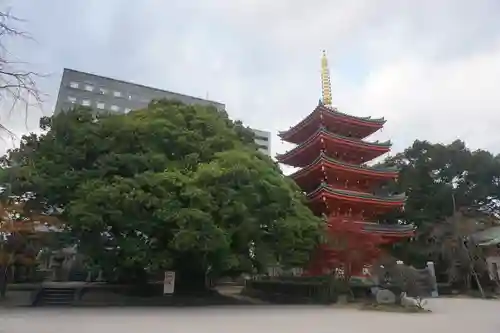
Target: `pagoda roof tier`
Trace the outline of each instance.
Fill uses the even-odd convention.
[[[323,182],[317,189],[307,194],[307,197],[310,202],[318,201],[329,202],[339,201],[345,203],[361,204],[385,207],[391,208],[400,207],[404,205],[406,198],[405,193],[396,195],[388,196],[377,195],[369,193],[355,191],[343,189],[334,188]]]
[[[326,127],[329,131],[346,136],[350,135],[355,138],[362,139],[372,134],[382,128],[386,121],[384,118],[374,119],[370,117],[357,117],[340,112],[337,109],[322,105],[318,105],[307,117],[287,131],[279,132],[279,136],[285,141],[297,144],[304,141],[310,136],[322,125]]]
[[[371,222],[359,222],[363,225],[361,227],[364,232],[372,234],[379,234],[384,237],[393,238],[408,238],[414,236],[415,232],[415,226],[411,224],[409,225],[402,225],[394,224],[390,225],[386,224],[380,224]]]
[[[328,157],[324,153],[320,153],[320,155],[310,164],[290,175],[301,188],[306,189],[316,180],[317,182],[314,188],[319,184],[326,175],[327,179],[332,179],[340,174],[344,174],[346,178],[351,179],[355,181],[360,180],[367,180],[373,182],[398,178],[398,172],[397,167],[371,167],[347,163]]]
[[[304,167],[308,165],[317,158],[319,152],[324,151],[327,156],[331,157],[338,156],[354,164],[361,164],[369,161],[381,155],[390,151],[391,141],[381,142],[368,142],[346,137],[329,132],[326,128],[321,127],[307,140],[293,149],[283,154],[277,156],[278,162],[296,167]]]
[[[353,223],[362,232],[372,234],[377,234],[389,238],[405,238],[412,237],[415,232],[415,225],[411,224],[381,224],[377,222],[361,221],[353,219],[347,218],[343,218],[339,219],[335,219],[334,223]]]

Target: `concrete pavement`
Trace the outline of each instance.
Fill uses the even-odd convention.
[[[154,332],[187,333],[195,332],[212,333],[236,332],[241,333],[252,332],[319,333],[347,332],[358,333],[394,333],[451,332],[500,333],[500,301],[456,298],[450,299],[442,298],[430,300],[428,306],[434,312],[429,314],[422,313],[410,314],[364,311],[317,306],[247,306],[183,308],[108,308],[98,309],[60,308],[30,308],[0,309],[0,333],[13,333],[35,332],[40,333],[66,332],[79,333],[98,332],[121,333]]]

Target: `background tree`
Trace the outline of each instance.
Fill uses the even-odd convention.
[[[202,281],[208,276],[218,276],[228,270],[252,271],[261,270],[269,264],[299,265],[305,262],[318,237],[321,222],[304,206],[302,193],[280,170],[270,158],[258,152],[253,141],[253,134],[238,123],[233,123],[226,114],[211,107],[191,106],[163,100],[152,102],[148,108],[123,115],[95,115],[88,109],[77,109],[40,122],[47,134],[24,136],[20,148],[10,151],[4,160],[8,177],[16,180],[10,186],[15,195],[31,194],[27,204],[45,212],[61,212],[61,219],[67,222],[66,228],[78,241],[79,250],[93,258],[111,280],[126,279],[136,281],[144,280],[156,272],[167,269],[177,269],[183,282],[190,278]]]
[[[436,270],[448,278],[452,271],[445,252],[449,252],[453,249],[444,250],[431,244],[447,245],[452,244],[444,241],[443,237],[453,234],[452,230],[461,230],[461,235],[466,229],[471,233],[469,220],[477,221],[484,220],[485,215],[490,217],[498,216],[499,211],[498,200],[500,193],[500,167],[499,158],[483,150],[470,151],[462,141],[458,140],[448,145],[432,144],[426,141],[417,141],[403,152],[387,159],[384,163],[388,165],[397,166],[401,169],[399,181],[393,185],[397,191],[404,191],[408,196],[404,212],[386,217],[394,223],[414,223],[417,227],[417,233],[415,239],[410,242],[404,242],[394,246],[395,255],[406,262],[421,267],[429,260],[433,260],[437,262]],[[465,208],[468,212],[467,220],[460,215],[456,218],[450,219],[455,214]],[[482,223],[477,223],[475,231],[479,230],[484,227]]]

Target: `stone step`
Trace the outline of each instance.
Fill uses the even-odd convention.
[[[60,306],[73,304],[75,296],[76,289],[72,288],[43,288],[40,299],[37,303],[37,305],[42,306],[47,306],[56,305]]]

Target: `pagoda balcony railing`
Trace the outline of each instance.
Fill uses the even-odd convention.
[[[385,123],[386,121],[384,117],[380,118],[373,118],[370,116],[360,117],[362,116],[355,116],[339,111],[338,108],[334,107],[324,106],[326,105],[321,105],[318,107],[322,108],[328,112],[330,112],[333,114],[337,114],[351,118],[366,121],[378,123]]]
[[[365,170],[381,173],[393,173],[398,171],[398,167],[394,166],[387,167],[377,166],[368,166],[364,164],[359,165],[357,164],[353,164],[345,162],[329,157],[322,151],[317,158],[312,162],[306,166],[291,175],[293,177],[299,175],[322,160],[330,163],[335,164],[354,170],[367,171]]]
[[[415,225],[411,224],[390,224],[370,223],[363,223],[363,229],[367,231],[389,232],[406,232],[415,231],[416,227]]]
[[[310,113],[307,117],[297,124],[289,129],[288,131],[280,131],[278,134],[280,137],[295,127],[302,127],[308,124],[314,120],[314,116],[319,107],[320,111],[325,111],[333,116],[338,115],[345,116],[345,117],[372,123],[383,124],[386,122],[385,118],[371,118],[370,116],[366,117],[360,117],[351,115],[340,111],[336,108],[331,108],[323,105],[319,105],[314,111]]]
[[[325,190],[330,193],[344,195],[367,199],[376,199],[386,201],[401,201],[406,199],[406,195],[405,193],[389,195],[378,195],[370,193],[354,191],[345,189],[333,188],[324,182],[313,191],[307,194],[308,197],[313,197],[317,194],[322,190]]]
[[[322,126],[316,131],[315,135],[317,135],[322,132],[326,134],[331,137],[347,141],[355,144],[358,145],[360,144],[366,146],[371,146],[390,147],[392,144],[390,140],[389,140],[381,142],[377,141],[366,141],[349,137],[343,136],[329,131],[326,127]]]
[[[379,147],[384,148],[388,148],[392,145],[390,140],[383,142],[376,141],[374,142],[369,142],[357,139],[350,138],[333,133],[329,131],[323,126],[321,126],[309,139],[305,141],[301,144],[297,146],[293,149],[283,154],[279,154],[278,157],[282,157],[290,154],[294,151],[313,142],[319,135],[324,134],[332,138],[339,139],[337,140],[345,141],[354,145],[368,148]]]

